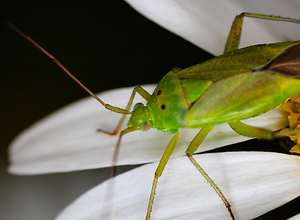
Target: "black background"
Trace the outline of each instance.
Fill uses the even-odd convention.
[[[205,60],[212,56],[177,36],[161,28],[139,14],[123,1],[109,0],[111,1],[86,1],[82,2],[68,1],[12,2],[2,1],[1,10],[2,20],[1,33],[1,43],[0,118],[1,122],[0,143],[1,154],[0,199],[0,219],[53,219],[57,213],[73,200],[84,192],[97,184],[108,176],[108,170],[104,169],[63,174],[56,174],[36,176],[14,176],[7,173],[6,168],[8,164],[7,151],[8,145],[17,134],[34,122],[57,109],[88,95],[47,57],[5,25],[6,21],[14,24],[36,41],[57,58],[92,91],[98,92],[115,88],[156,83],[173,67],[187,67]],[[232,146],[231,150],[251,149],[270,150],[266,146],[270,142],[262,142],[252,141],[245,144]],[[297,213],[297,208],[290,206],[285,206],[273,214],[260,219],[278,219],[280,213],[286,213],[282,219]],[[292,205],[298,204],[300,200],[292,202]]]

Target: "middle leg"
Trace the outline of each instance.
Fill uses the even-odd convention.
[[[213,126],[209,126],[211,127],[206,127],[202,128],[192,141],[188,147],[186,151],[186,154],[190,160],[193,164],[203,176],[209,183],[214,189],[223,201],[223,202],[228,210],[228,211],[230,215],[233,220],[235,219],[233,213],[231,209],[231,205],[230,204],[221,191],[213,181],[203,169],[195,160],[192,155],[198,148],[199,146],[203,141],[207,135],[213,128]]]

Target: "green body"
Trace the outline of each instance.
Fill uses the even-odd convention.
[[[280,58],[284,57],[288,57],[291,52],[300,48],[300,42],[289,42],[251,46],[230,52],[209,60],[203,63],[187,68],[175,73],[169,72],[160,82],[151,96],[146,107],[149,112],[147,115],[151,126],[168,133],[176,133],[180,127],[197,128],[209,126],[222,123],[240,120],[256,116],[269,111],[279,106],[290,97],[299,93],[300,89],[300,80],[294,79],[294,75],[283,74],[275,71],[273,67]],[[134,110],[128,127],[136,125],[131,119],[139,118]]]

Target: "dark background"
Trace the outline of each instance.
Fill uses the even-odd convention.
[[[88,95],[48,58],[34,47],[6,26],[4,22],[10,22],[14,24],[36,41],[57,58],[92,91],[98,92],[115,88],[156,83],[173,67],[187,67],[205,60],[212,56],[177,36],[161,28],[139,14],[123,1],[110,0],[93,2],[86,1],[77,3],[73,1],[66,2],[62,1],[18,2],[2,1],[1,6],[2,23],[1,30],[1,46],[0,117],[1,122],[0,143],[1,156],[0,163],[0,219],[53,219],[60,210],[84,192],[97,184],[108,176],[108,169],[104,169],[69,173],[34,176],[14,176],[7,173],[6,169],[8,165],[7,148],[14,137],[31,124],[44,116],[65,105]],[[246,144],[232,146],[230,150],[251,149],[264,149],[269,142],[250,141]],[[278,219],[280,213],[285,213],[283,219],[297,213],[297,208],[290,206],[285,206],[273,214],[260,219]],[[292,205],[299,204],[299,200],[292,202]]]

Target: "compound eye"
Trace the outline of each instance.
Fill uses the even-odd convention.
[[[145,132],[149,130],[150,129],[150,125],[148,121],[149,120],[144,120],[146,121],[143,121],[141,125],[141,129],[139,129],[143,132]]]
[[[139,108],[144,107],[144,104],[142,103],[137,103],[135,104],[133,109],[135,109]]]

